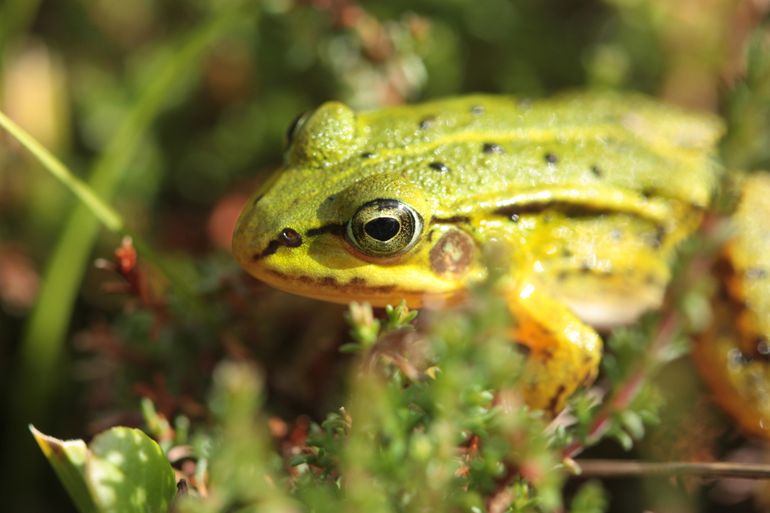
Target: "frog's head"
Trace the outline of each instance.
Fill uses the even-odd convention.
[[[280,289],[306,296],[337,302],[366,301],[380,305],[406,300],[412,306],[422,305],[426,298],[451,299],[459,297],[469,278],[480,275],[476,245],[470,235],[454,226],[436,222],[434,215],[439,199],[425,194],[419,185],[406,180],[395,164],[384,162],[374,165],[361,165],[360,149],[366,140],[366,127],[359,126],[354,111],[339,103],[327,103],[295,124],[290,130],[287,164],[248,203],[241,214],[233,236],[233,253],[243,267],[252,275]]]

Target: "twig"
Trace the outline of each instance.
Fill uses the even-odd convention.
[[[615,460],[587,459],[583,460],[575,460],[581,470],[579,477],[616,477],[639,476],[687,476],[754,479],[770,479],[770,464],[752,464],[733,462],[647,462],[628,460],[623,461]]]

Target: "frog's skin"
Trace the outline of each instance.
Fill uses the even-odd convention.
[[[770,200],[770,173],[747,175],[739,187],[741,195],[738,209],[732,217],[732,238],[725,247],[718,265],[718,273],[723,280],[714,311],[715,321],[708,332],[699,337],[693,353],[704,378],[711,387],[717,401],[738,423],[748,433],[770,439],[770,336]]]
[[[517,321],[514,339],[530,348],[523,394],[529,406],[555,412],[578,386],[594,381],[601,353],[601,340],[594,329],[629,323],[646,310],[658,306],[670,276],[668,264],[678,243],[696,228],[722,171],[711,156],[723,126],[714,116],[683,112],[635,94],[571,94],[550,100],[530,102],[511,97],[476,95],[359,113],[338,102],[326,103],[291,127],[285,167],[248,202],[241,215],[232,240],[234,255],[249,273],[288,292],[336,302],[366,301],[379,306],[405,299],[411,307],[440,306],[461,300],[469,286],[488,276],[487,261],[503,268],[502,290]]]

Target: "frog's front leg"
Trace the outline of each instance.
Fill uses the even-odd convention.
[[[526,403],[534,409],[541,409],[554,415],[563,409],[567,398],[579,387],[592,383],[596,377],[602,353],[602,340],[593,328],[585,324],[566,306],[533,283],[526,281],[509,288],[506,294],[509,307],[516,320],[514,331],[515,340],[528,348],[529,352],[522,382],[522,392]]]

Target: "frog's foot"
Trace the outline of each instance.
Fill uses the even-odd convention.
[[[596,377],[601,357],[602,341],[598,334],[589,326],[585,324],[565,305],[530,283],[526,283],[508,292],[508,305],[517,322],[514,332],[515,340],[530,350],[522,381],[522,392],[525,401],[531,408],[543,410],[554,416],[564,407],[566,400],[578,387],[591,384]]]
[[[693,355],[703,378],[711,388],[715,399],[736,421],[747,432],[770,440],[770,201],[770,174],[762,173],[748,176],[742,184],[740,205],[733,218],[733,238],[724,250],[724,257],[717,267],[717,274],[721,279],[722,293],[715,299],[713,323],[709,330],[698,339]]]

